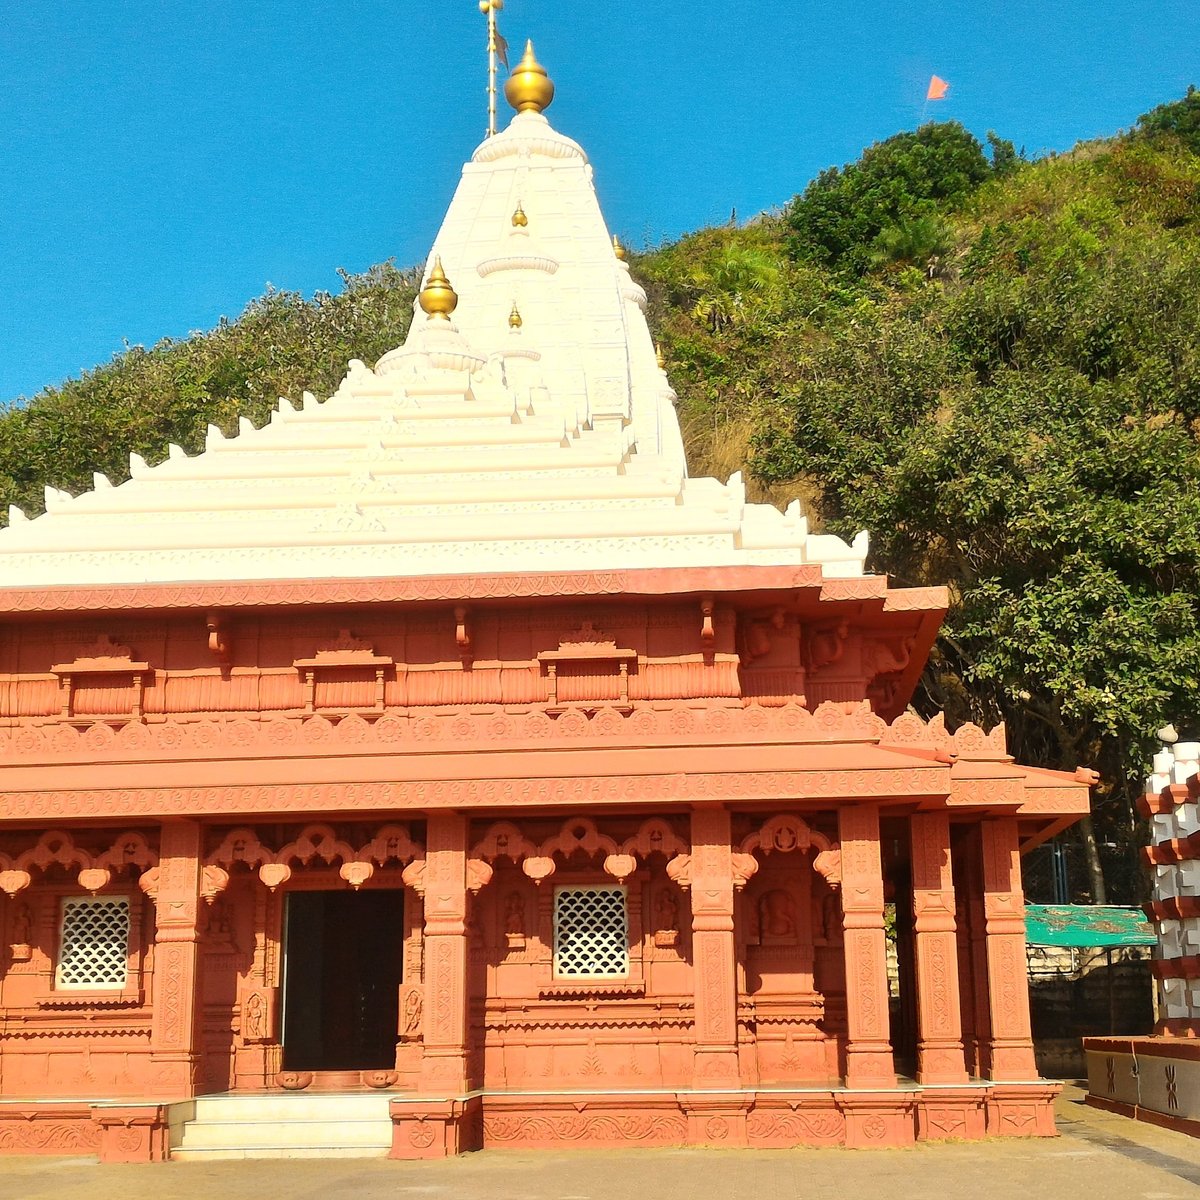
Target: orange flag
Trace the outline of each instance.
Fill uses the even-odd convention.
[[[926,100],[939,100],[945,98],[947,92],[950,85],[948,82],[933,74],[930,81],[927,92]]]

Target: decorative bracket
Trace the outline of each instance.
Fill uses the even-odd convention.
[[[714,621],[714,599],[712,595],[704,595],[700,601],[701,622],[700,637],[701,646],[706,657],[710,657],[715,650],[716,636]]]
[[[231,660],[231,637],[227,618],[225,614],[219,611],[213,610],[206,614],[207,641],[208,649],[218,663],[224,666],[229,664]]]
[[[474,656],[471,631],[469,625],[470,611],[468,607],[460,605],[455,607],[454,611],[455,627],[455,639],[461,663],[464,669],[468,669],[472,666]]]

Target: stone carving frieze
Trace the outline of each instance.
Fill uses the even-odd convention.
[[[940,714],[927,721],[905,712],[889,725],[865,703],[824,702],[813,712],[799,704],[731,708],[635,707],[599,703],[594,709],[564,712],[557,720],[542,711],[432,714],[414,710],[353,714],[332,720],[322,715],[235,716],[226,720],[173,718],[146,724],[99,718],[86,727],[52,722],[0,730],[0,763],[12,762],[196,757],[223,756],[232,750],[257,756],[305,754],[322,745],[351,744],[385,750],[425,750],[430,743],[499,742],[512,746],[635,737],[639,740],[708,741],[715,737],[800,742],[870,741],[880,745],[929,749],[946,762],[960,756],[989,761],[1007,761],[1003,724],[988,733],[969,723],[950,735]],[[465,628],[457,634],[459,651],[468,635]]]

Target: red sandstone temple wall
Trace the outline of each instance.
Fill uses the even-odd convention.
[[[608,603],[524,609],[300,614],[243,614],[234,619],[196,614],[159,620],[126,618],[12,625],[0,632],[0,723],[70,718],[78,720],[196,714],[366,711],[430,706],[619,703],[731,700],[772,706],[870,698],[886,708],[911,657],[916,624],[898,613],[886,629],[849,621],[811,620],[780,610],[766,615],[717,605],[703,615],[693,602]],[[556,698],[548,695],[550,676],[556,676]]]

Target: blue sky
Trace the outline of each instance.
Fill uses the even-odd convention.
[[[182,336],[235,315],[268,285],[306,292],[338,288],[337,267],[358,271],[390,257],[403,266],[423,259],[466,159],[484,128],[484,20],[471,0],[0,0],[0,401],[11,400],[106,361],[125,344]],[[990,127],[1033,154],[1129,127],[1138,114],[1200,82],[1200,4],[1193,0],[853,0],[825,4],[754,0],[644,0],[603,4],[508,0],[500,25],[514,48],[531,35],[559,90],[550,118],[589,151],[609,224],[635,247],[783,203],[824,166],[850,160],[868,143],[917,124],[931,73],[951,81],[949,99],[929,106],[929,117],[959,119],[981,137]]]

